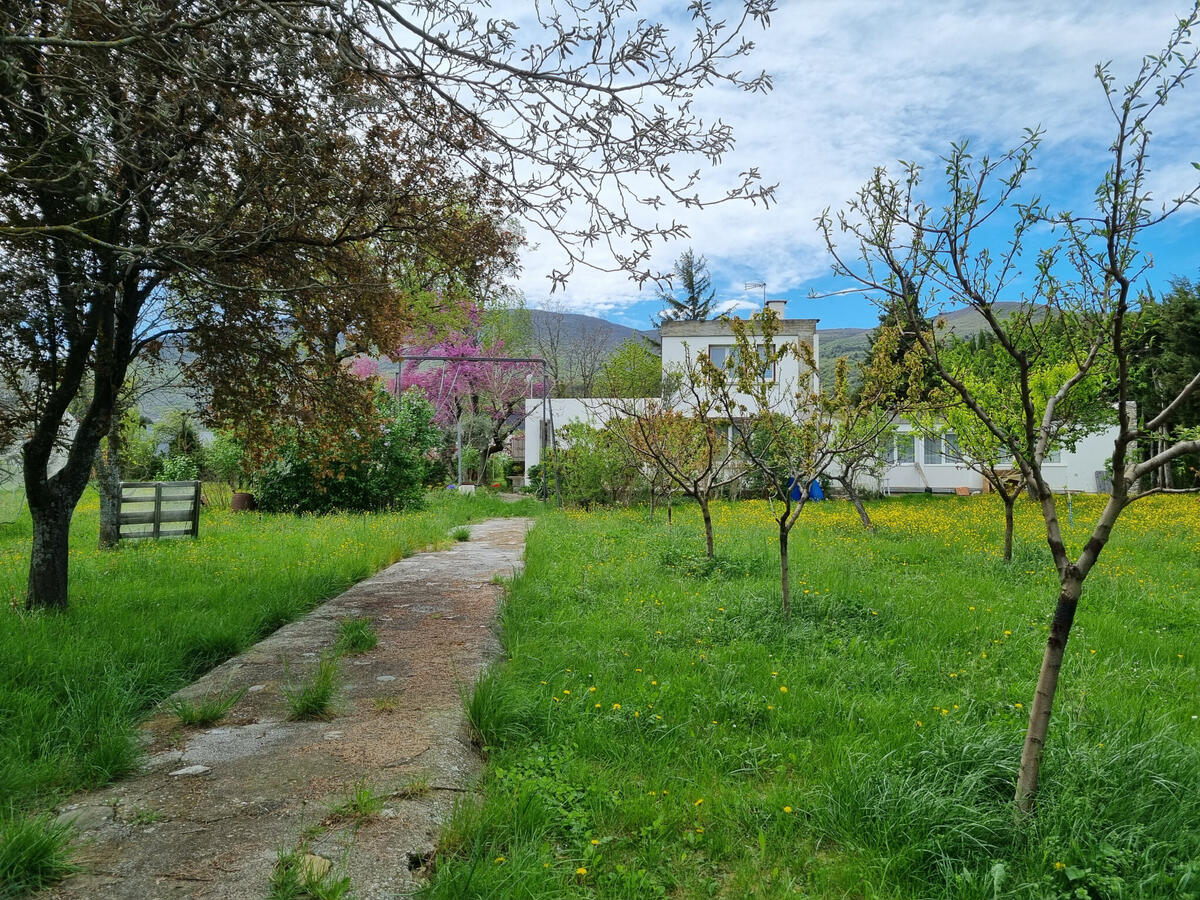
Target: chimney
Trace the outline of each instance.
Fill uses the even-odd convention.
[[[786,316],[786,300],[769,300],[765,302],[765,309],[774,311],[780,319],[784,319]]]

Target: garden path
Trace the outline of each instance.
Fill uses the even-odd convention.
[[[158,714],[144,726],[149,756],[143,774],[79,797],[60,812],[81,830],[77,856],[82,872],[39,896],[46,898],[210,898],[220,900],[266,897],[280,851],[298,850],[305,865],[350,876],[353,896],[365,900],[411,896],[433,852],[439,828],[480,769],[480,759],[469,738],[460,696],[499,648],[491,626],[502,587],[493,579],[518,572],[531,519],[491,519],[471,527],[471,539],[442,551],[417,554],[364,581],[204,676],[176,696],[195,699],[223,690],[246,688],[247,692],[217,727],[181,730],[173,714]],[[282,685],[305,678],[337,638],[340,619],[368,616],[378,629],[379,646],[364,654],[340,659],[340,694],[332,717],[321,722],[289,722]],[[360,781],[383,798],[382,809],[358,821],[330,812]]]

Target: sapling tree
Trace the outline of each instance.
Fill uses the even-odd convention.
[[[609,429],[634,454],[660,472],[685,495],[695,500],[700,510],[704,528],[706,555],[714,556],[714,535],[710,504],[720,489],[740,478],[745,470],[735,443],[730,440],[729,423],[715,394],[706,390],[700,362],[685,355],[685,361],[677,370],[668,372],[664,380],[664,398],[612,398],[601,401],[610,419]]]
[[[887,457],[896,430],[895,423],[890,423],[883,427],[876,427],[881,415],[865,415],[856,421],[853,427],[864,431],[863,440],[848,440],[845,447],[836,454],[835,464],[827,470],[827,478],[839,484],[854,507],[864,528],[873,532],[874,527],[862,498],[862,484],[871,479],[876,485],[880,484],[888,464]],[[889,411],[880,411],[886,416]]]
[[[738,451],[746,466],[754,469],[763,482],[777,527],[782,609],[790,619],[791,605],[789,557],[789,537],[810,497],[812,484],[842,456],[876,440],[895,421],[900,388],[912,382],[910,355],[894,355],[899,339],[899,329],[885,329],[877,340],[871,358],[862,366],[858,388],[852,388],[848,361],[838,359],[832,386],[821,386],[816,377],[817,363],[809,343],[778,341],[779,319],[773,310],[765,310],[746,320],[729,321],[736,349],[721,367],[702,354],[698,367],[700,391],[714,402],[722,418],[730,422]],[[788,360],[796,360],[797,375],[784,378]]]
[[[1160,429],[1200,386],[1200,372],[1183,373],[1173,395],[1154,416],[1140,419],[1133,407],[1132,342],[1147,290],[1143,278],[1150,263],[1139,251],[1139,240],[1145,230],[1160,227],[1200,196],[1197,183],[1184,185],[1175,199],[1156,209],[1151,200],[1149,159],[1150,121],[1194,73],[1200,53],[1189,42],[1200,15],[1196,9],[1176,27],[1162,52],[1145,57],[1132,82],[1121,89],[1106,65],[1096,69],[1114,126],[1110,161],[1095,192],[1095,210],[1085,215],[1057,211],[1020,193],[1041,135],[1031,131],[1016,148],[997,157],[972,155],[965,144],[954,145],[945,160],[945,184],[937,205],[924,201],[921,168],[905,163],[898,179],[879,169],[839,217],[824,216],[821,225],[838,271],[908,323],[937,374],[1011,457],[1036,496],[1060,584],[1031,708],[1016,782],[1015,804],[1023,812],[1032,811],[1061,665],[1086,580],[1114,532],[1122,511],[1142,496],[1174,489],[1143,485],[1147,475],[1200,448],[1200,435],[1178,430],[1163,441]],[[1117,419],[1111,457],[1112,491],[1082,546],[1069,549],[1045,467],[1058,429],[1059,409],[1087,390],[1089,378],[1101,371],[1110,372]],[[1011,367],[1013,392],[1008,399],[993,396],[950,364],[942,335],[914,327],[942,307],[964,304],[979,313]],[[1044,336],[1061,316],[1064,354],[1050,358]],[[995,304],[1020,292],[1024,314],[1002,321]],[[1012,235],[1002,247],[988,247],[989,230],[1007,217]],[[1023,282],[1020,264],[1032,255],[1037,274]],[[1155,435],[1152,452],[1140,455],[1138,441]]]
[[[946,439],[946,455],[981,475],[1002,499],[1005,515],[1004,560],[1012,559],[1015,503],[1026,483],[1006,446],[961,400],[956,390],[943,382],[928,390],[928,399],[914,419],[928,439]],[[1011,357],[987,331],[968,342],[951,338],[939,347],[941,363],[990,410],[994,422],[1010,434],[1018,434],[1023,430],[1019,375]],[[1020,350],[1037,350],[1037,361],[1030,366],[1028,381],[1035,415],[1042,420],[1048,401],[1071,371],[1073,363],[1067,334],[1070,324],[1040,308],[1033,323],[1018,321],[1029,310],[1001,320]],[[1048,424],[1048,460],[1063,450],[1073,450],[1081,439],[1111,425],[1117,416],[1107,399],[1111,373],[1103,366],[1094,366],[1070,393],[1056,404]]]

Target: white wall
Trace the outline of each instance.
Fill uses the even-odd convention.
[[[664,323],[660,332],[663,372],[680,369],[689,361],[709,352],[713,345],[733,345],[734,339],[729,325],[718,321]],[[817,319],[782,319],[773,341],[776,346],[801,342],[809,344],[813,348],[815,360],[819,362],[815,330]],[[774,393],[778,396],[794,392],[801,379],[801,364],[794,354],[789,354],[777,364]],[[819,383],[815,373],[804,373],[811,389],[816,389]],[[749,397],[736,398],[749,406]]]
[[[549,428],[551,420],[556,432],[566,424],[581,423],[597,427],[603,425],[612,415],[612,401],[601,398],[561,398],[549,400],[549,407],[543,410],[543,402],[539,399],[527,399],[525,407],[525,444],[524,457],[526,473],[541,461],[543,432],[543,421]],[[526,484],[530,483],[526,474]]]

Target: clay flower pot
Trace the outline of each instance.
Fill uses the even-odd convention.
[[[236,491],[232,494],[230,507],[232,511],[252,511],[257,509],[257,504],[254,496],[252,493],[241,491]]]

